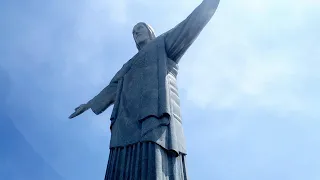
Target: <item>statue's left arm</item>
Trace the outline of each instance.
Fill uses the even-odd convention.
[[[202,30],[209,21],[214,14],[219,4],[219,0],[204,0],[185,20],[180,23],[175,27],[166,33],[164,35],[166,50],[168,57],[177,63],[178,63],[182,56],[198,36]]]

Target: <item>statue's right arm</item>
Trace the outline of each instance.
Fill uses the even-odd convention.
[[[117,81],[113,81],[115,82],[112,82],[107,86],[97,95],[87,103],[88,105],[95,114],[98,115],[105,111],[108,107],[114,103],[116,95],[117,87]]]
[[[129,63],[127,63],[123,65],[123,66],[116,74],[112,79],[108,86],[107,86],[97,95],[87,103],[93,112],[97,115],[101,114],[103,112],[111,105],[115,102],[116,97],[117,93],[118,85],[119,80],[125,75],[129,68],[130,68]]]

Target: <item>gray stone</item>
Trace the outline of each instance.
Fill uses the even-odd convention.
[[[69,118],[75,117],[87,110],[90,109],[97,115],[105,111],[110,105],[115,104],[111,116],[111,133],[109,161],[105,179],[112,179],[116,176],[121,175],[130,179],[158,179],[167,178],[186,179],[185,158],[186,153],[185,140],[182,125],[182,121],[180,113],[180,105],[177,85],[176,80],[178,72],[178,64],[181,58],[214,14],[219,3],[219,0],[204,0],[186,19],[167,32],[157,37],[151,27],[145,23],[139,23],[134,26],[132,33],[138,49],[138,53],[127,62],[123,66],[116,74],[108,85],[96,96],[87,103],[79,106]],[[137,163],[135,166],[131,163]]]

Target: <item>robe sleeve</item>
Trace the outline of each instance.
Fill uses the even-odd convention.
[[[170,59],[178,63],[180,59],[186,51],[198,36],[199,34],[214,14],[216,10],[220,0],[204,0],[185,20],[180,23],[175,27],[164,34],[165,44],[167,54]]]
[[[101,92],[92,99],[89,102],[91,109],[96,115],[98,115],[105,111],[108,107],[114,103],[116,98],[117,93],[118,85],[119,80],[123,77],[128,70],[129,68],[129,63],[126,63],[116,74],[112,79],[109,84],[109,85],[104,88]]]

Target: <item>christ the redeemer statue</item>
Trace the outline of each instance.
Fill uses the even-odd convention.
[[[77,116],[90,109],[97,115],[105,111],[110,105],[115,104],[112,112],[110,130],[111,128],[110,151],[109,158],[105,176],[105,180],[183,180],[187,179],[186,164],[186,152],[185,141],[180,113],[180,105],[176,80],[178,71],[178,64],[181,58],[214,14],[219,4],[219,0],[203,0],[201,4],[183,21],[175,27],[162,35],[156,37],[151,27],[145,23],[140,22],[134,26],[132,33],[138,49],[138,53],[123,65],[110,82],[99,94],[85,104],[80,105],[69,118]]]

